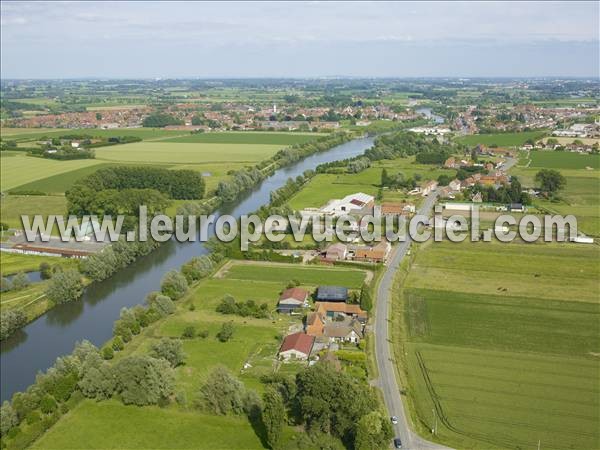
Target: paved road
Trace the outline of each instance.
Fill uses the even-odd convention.
[[[408,235],[406,241],[398,244],[393,252],[377,290],[375,329],[375,348],[379,377],[376,384],[383,392],[385,402],[390,416],[398,416],[398,424],[394,426],[395,436],[401,438],[404,449],[443,449],[447,447],[425,440],[410,430],[400,393],[400,388],[397,381],[394,370],[395,359],[392,355],[389,328],[392,324],[389,315],[390,294],[393,283],[394,276],[401,262],[411,245],[411,239]],[[417,213],[426,215],[430,214],[437,198],[437,192],[429,195]]]

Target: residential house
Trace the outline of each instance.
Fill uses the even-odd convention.
[[[298,360],[307,360],[310,355],[314,344],[315,338],[302,332],[298,332],[286,336],[283,341],[278,353],[279,357],[284,360],[287,361],[295,359]]]
[[[355,253],[354,260],[375,263],[381,263],[385,262],[391,250],[391,244],[387,241],[383,241],[372,247],[361,247],[357,248]]]
[[[332,318],[340,313],[355,318],[364,324],[368,317],[368,313],[360,308],[360,305],[356,304],[352,304],[335,302],[318,302],[316,312],[323,317]]]
[[[450,157],[445,161],[444,166],[446,168],[457,168],[456,160],[454,157]]]
[[[461,180],[455,179],[451,181],[448,186],[452,191],[460,191],[462,186]]]
[[[421,192],[422,196],[426,196],[428,195],[436,189],[438,185],[438,181],[431,180],[424,184],[424,185],[421,190]]]
[[[349,317],[343,317],[326,322],[324,329],[324,337],[328,338],[330,342],[348,342],[357,344],[364,337],[363,330],[363,326],[357,319]]]
[[[483,200],[481,192],[476,192],[472,197],[472,202],[477,203],[482,203]]]
[[[348,298],[348,290],[346,287],[338,286],[319,286],[317,290],[316,301],[325,301],[346,302]]]
[[[324,315],[317,311],[309,313],[306,320],[305,329],[306,333],[311,336],[317,337],[321,337],[324,333],[324,329],[326,320]]]
[[[301,288],[296,287],[287,289],[280,295],[277,308],[278,312],[287,313],[291,313],[298,309],[310,306],[309,305],[308,298],[309,292]]]

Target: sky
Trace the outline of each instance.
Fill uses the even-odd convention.
[[[26,2],[1,0],[1,78],[151,78],[338,77],[536,77],[540,76],[599,77],[600,2],[215,2]]]

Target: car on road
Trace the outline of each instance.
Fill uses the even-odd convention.
[[[392,416],[391,419],[392,424],[398,424],[398,418],[396,416]]]
[[[393,440],[394,448],[397,449],[401,449],[402,447],[402,443],[400,438],[396,438]]]

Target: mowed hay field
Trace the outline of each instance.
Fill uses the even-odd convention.
[[[246,263],[233,261],[224,266],[215,276],[203,280],[194,285],[185,297],[177,301],[177,312],[144,329],[127,344],[124,351],[115,353],[116,360],[132,354],[146,354],[152,345],[164,337],[179,338],[187,326],[194,326],[197,332],[208,331],[208,338],[197,337],[183,340],[184,350],[187,356],[184,364],[175,368],[175,392],[188,400],[183,404],[174,402],[163,408],[125,406],[115,400],[97,402],[86,400],[60,419],[33,447],[42,449],[115,448],[249,449],[263,448],[259,434],[265,430],[255,430],[244,416],[215,416],[203,413],[195,405],[200,387],[207,376],[217,365],[224,365],[249,388],[262,395],[265,385],[260,381],[262,376],[276,372],[291,375],[306,366],[306,361],[280,365],[275,361],[282,335],[286,335],[290,326],[301,327],[301,317],[273,314],[272,318],[262,319],[217,313],[216,308],[225,295],[231,295],[238,301],[253,300],[259,304],[266,302],[271,312],[275,310],[278,298],[291,278],[297,278],[301,287],[312,290],[325,279],[328,269],[307,267],[294,264]],[[336,269],[333,281],[359,287],[366,274],[364,270]],[[232,339],[222,343],[215,337],[223,323],[232,321],[234,328]],[[281,448],[296,448],[288,442],[296,437],[296,430],[290,426],[284,426]]]
[[[465,243],[432,243],[418,249],[410,270],[394,300],[394,320],[406,327],[394,326],[396,353],[404,358],[415,422],[428,437],[438,418],[438,441],[457,448],[536,448],[539,440],[543,449],[591,449],[600,447],[600,384],[600,288],[597,281],[600,270],[600,250],[597,245],[500,243]]]
[[[163,142],[190,143],[217,143],[240,144],[277,145],[283,145],[285,146],[309,142],[325,135],[324,134],[312,133],[296,133],[274,132],[220,132],[216,133],[199,133],[166,139]]]

